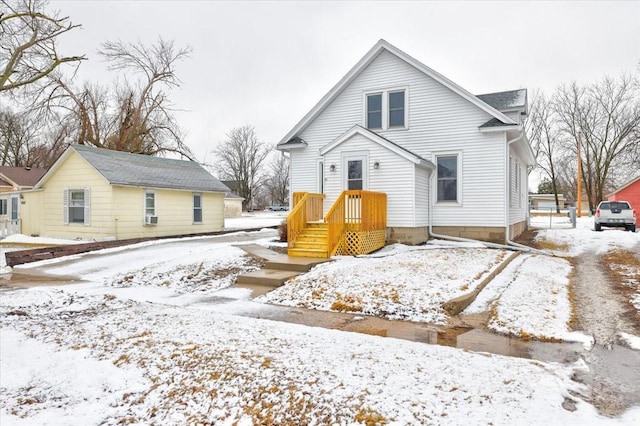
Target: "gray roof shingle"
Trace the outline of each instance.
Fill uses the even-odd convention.
[[[518,89],[515,90],[477,95],[475,96],[498,111],[517,110],[524,110],[526,113],[527,99],[527,89]]]
[[[97,170],[110,184],[119,185],[212,192],[230,192],[228,188],[196,162],[158,157],[97,148],[74,144],[70,146]]]

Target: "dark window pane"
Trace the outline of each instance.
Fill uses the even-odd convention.
[[[195,223],[199,223],[202,222],[202,210],[200,209],[194,209],[194,221]]]
[[[348,178],[349,180],[354,179],[361,179],[362,177],[362,161],[360,160],[356,160],[354,161],[348,161]]]
[[[392,109],[404,109],[404,91],[399,91],[401,92],[393,92],[389,94],[389,108]]]
[[[375,95],[368,95],[367,98],[367,110],[370,111],[381,111],[382,107],[382,96],[381,94],[377,94]]]
[[[194,207],[199,208],[197,207],[201,207],[201,196],[199,195],[194,195]]]
[[[389,127],[403,127],[404,125],[404,110],[393,110],[389,112]]]
[[[363,188],[363,184],[362,179],[358,179],[360,180],[352,180],[348,181],[348,190],[362,190]]]
[[[84,223],[84,207],[82,206],[78,207],[76,206],[72,206],[70,207],[69,208],[69,221],[72,223]]]
[[[382,94],[377,94],[375,95],[367,95],[367,128],[382,128]]]
[[[395,92],[389,93],[389,127],[403,127],[405,124],[404,116],[405,114],[405,94],[404,90],[399,92]]]
[[[438,201],[457,201],[457,156],[449,156],[447,157],[438,157],[437,160],[438,177],[437,192],[437,197]]]

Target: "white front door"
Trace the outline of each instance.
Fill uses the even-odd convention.
[[[366,155],[348,155],[343,158],[343,168],[344,172],[343,181],[343,188],[346,190],[368,190],[368,160]]]

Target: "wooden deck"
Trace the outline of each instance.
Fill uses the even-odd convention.
[[[357,191],[343,191],[324,217],[322,218],[324,194],[294,193],[293,199],[294,207],[287,219],[288,233],[288,252],[290,256],[327,258],[336,255],[356,255],[369,253],[384,246],[386,237],[386,222],[387,202],[386,193],[359,190]]]

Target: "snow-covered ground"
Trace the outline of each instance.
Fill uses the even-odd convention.
[[[257,310],[270,308],[249,301],[250,291],[226,288],[234,274],[256,267],[234,244],[238,240],[256,240],[265,246],[278,235],[274,229],[261,232],[145,243],[141,246],[108,250],[16,267],[16,271],[36,270],[59,275],[80,277],[87,282],[0,292],[0,424],[114,424],[119,422],[176,424],[195,423],[226,424],[528,424],[639,424],[640,407],[631,408],[621,417],[612,419],[599,415],[594,407],[579,398],[586,389],[570,379],[576,371],[587,368],[583,362],[565,365],[469,352],[451,348],[238,316],[232,313],[243,304]],[[372,256],[344,258],[319,266],[264,299],[330,310],[336,300],[354,308],[354,314],[370,313],[410,319],[441,321],[440,302],[471,289],[504,258],[504,251],[438,243],[417,248],[396,245]],[[471,312],[491,310],[493,327],[502,332],[548,339],[589,340],[569,331],[570,308],[567,292],[571,264],[562,258],[523,253],[495,278],[467,310]],[[592,220],[582,217],[574,230],[560,217],[558,227],[542,231],[540,236],[556,244],[555,250],[575,256],[586,243],[599,250],[638,248],[640,235],[619,231],[591,232]],[[277,225],[284,216],[257,214],[226,225],[232,229]],[[628,334],[621,337],[633,348],[640,338]],[[293,282],[306,290],[294,290]]]

